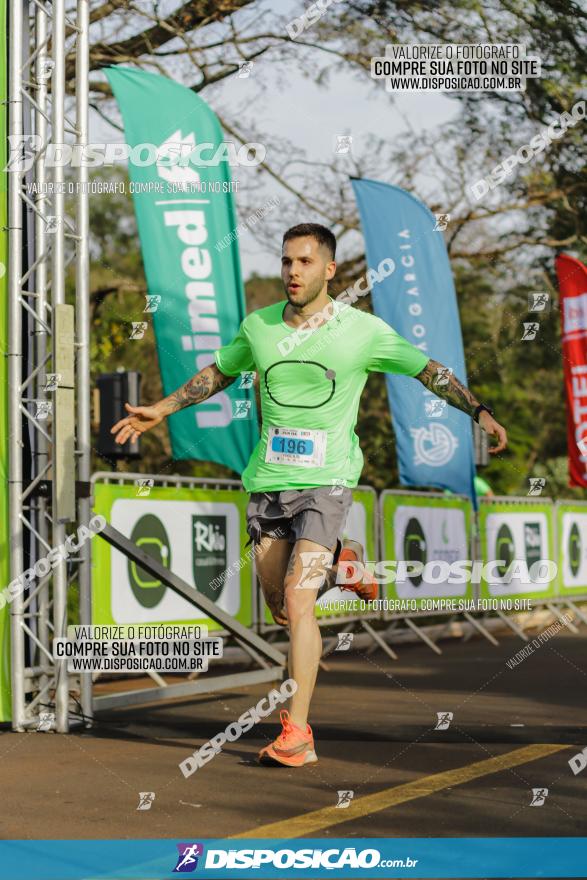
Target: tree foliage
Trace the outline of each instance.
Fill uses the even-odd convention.
[[[339,268],[332,294],[358,278],[365,268],[357,231],[360,227],[347,175],[369,176],[407,188],[437,211],[452,215],[445,238],[455,278],[470,385],[480,399],[493,404],[510,435],[510,449],[487,467],[486,477],[498,494],[526,494],[529,476],[546,475],[549,494],[575,494],[566,487],[566,433],[558,300],[553,260],[557,252],[567,251],[584,260],[587,256],[584,122],[573,127],[478,204],[471,199],[470,186],[564,111],[569,111],[585,91],[587,12],[571,0],[453,0],[449,3],[405,0],[354,0],[331,5],[320,21],[293,42],[284,27],[289,17],[271,4],[250,0],[185,3],[163,17],[157,4],[149,6],[111,0],[92,11],[92,102],[104,118],[116,120],[116,110],[100,68],[113,63],[131,64],[177,78],[210,100],[228,136],[237,141],[260,140],[275,147],[237,203],[243,217],[256,207],[264,185],[279,191],[281,206],[253,229],[260,245],[281,240],[285,218],[326,223],[353,254]],[[235,76],[244,60],[259,61],[258,92],[277,87],[285,71],[300,70],[327,94],[342,69],[364,84],[366,96],[381,85],[370,79],[370,58],[384,53],[387,42],[520,43],[542,59],[542,78],[528,80],[526,92],[452,94],[457,116],[440,130],[410,131],[389,144],[374,133],[367,148],[349,157],[334,157],[327,167],[307,159],[302,144],[288,143],[280,131],[259,131],[253,110],[245,107],[237,119],[214,100],[216,83]],[[93,376],[122,367],[142,371],[144,400],[157,400],[161,392],[153,331],[141,341],[129,340],[130,322],[140,320],[146,289],[130,197],[106,195],[91,198],[92,248]],[[365,456],[363,480],[379,488],[398,486],[397,464],[383,376],[371,375],[363,397],[357,430]],[[143,439],[141,471],[236,476],[225,468],[209,463],[171,462],[166,428]],[[520,340],[530,291],[549,291],[552,303],[534,343]],[[246,283],[247,311],[284,298],[279,278],[254,276]],[[366,296],[357,307],[372,308]]]

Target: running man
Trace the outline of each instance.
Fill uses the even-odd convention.
[[[299,684],[288,711],[281,712],[282,730],[275,741],[260,751],[259,761],[297,767],[317,760],[308,714],[322,649],[321,634],[313,611],[323,577],[308,577],[325,553],[331,573],[340,559],[360,557],[357,547],[345,549],[339,540],[364,463],[355,428],[361,394],[370,372],[387,372],[416,377],[426,388],[475,419],[498,443],[490,451],[497,454],[507,447],[506,432],[484,405],[445,368],[411,344],[381,319],[328,296],[328,282],[334,277],[336,240],[328,229],[318,224],[302,224],[289,229],[283,237],[281,275],[287,300],[257,310],[246,316],[232,342],[216,351],[213,364],[204,368],[174,393],[152,406],[126,407],[129,415],[111,428],[119,444],[136,438],[182,408],[202,402],[234,382],[241,373],[256,371],[259,377],[262,423],[261,436],[242,475],[243,487],[251,494],[247,512],[247,532],[255,543],[257,571],[266,602],[276,622],[290,627],[289,675]],[[369,584],[355,584],[358,595],[369,595]]]

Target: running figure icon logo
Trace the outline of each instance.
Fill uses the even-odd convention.
[[[547,795],[548,797],[549,790],[546,788],[532,788],[532,798],[531,802],[529,806],[540,806],[544,805]]]
[[[135,480],[135,484],[138,488],[136,493],[137,497],[149,497],[151,489],[154,485],[154,480],[149,478],[145,478],[143,479]]]
[[[130,336],[128,338],[132,340],[142,339],[148,327],[148,322],[132,322],[132,328]]]
[[[452,712],[437,712],[437,723],[434,729],[437,730],[444,730],[448,729],[453,718],[454,717]]]
[[[435,214],[435,223],[433,231],[445,231],[448,227],[450,220],[450,214]]]
[[[181,843],[176,845],[179,853],[177,863],[173,871],[175,873],[182,873],[193,872],[197,868],[198,860],[203,854],[204,849],[202,844],[198,843]]]
[[[341,632],[337,633],[338,641],[335,651],[345,651],[350,650],[353,641],[354,635],[352,632]]]
[[[335,808],[347,808],[350,806],[352,798],[354,797],[354,790],[338,790],[337,793],[338,797],[338,801]]]
[[[253,371],[241,371],[240,378],[238,383],[235,387],[242,389],[248,389],[253,387],[255,377],[256,373]]]
[[[238,78],[249,78],[254,62],[248,60],[243,63],[239,69]]]
[[[447,401],[436,398],[432,399],[426,400],[424,402],[425,415],[429,418],[447,418]]]
[[[155,798],[155,792],[139,792],[139,803],[136,809],[140,811],[150,810]]]
[[[348,135],[336,135],[336,141],[334,151],[337,154],[347,154],[351,151],[352,143],[352,136]]]
[[[527,494],[529,496],[536,496],[541,494],[546,485],[546,478],[536,477],[538,478],[529,477],[530,488]]]
[[[317,551],[305,551],[300,553],[300,557],[302,564],[302,575],[297,586],[298,589],[319,589],[323,584],[332,562],[332,554],[327,552]]]
[[[545,292],[541,292],[535,293],[533,292],[528,294],[528,312],[537,312],[547,310],[549,305],[550,299],[549,294]]]
[[[55,728],[55,712],[40,712],[38,724],[37,729],[39,731],[49,731]]]
[[[247,418],[251,409],[252,404],[252,400],[242,399],[232,400],[233,406],[232,418],[238,419]]]
[[[146,304],[143,310],[144,313],[155,313],[160,305],[162,299],[161,295],[154,294],[146,295]]]
[[[523,322],[524,330],[521,339],[523,341],[531,340],[535,339],[539,330],[540,324],[537,322]]]
[[[453,375],[453,369],[447,367],[441,366],[437,368],[436,376],[433,381],[433,387],[444,387],[448,386],[450,379],[451,375]]]

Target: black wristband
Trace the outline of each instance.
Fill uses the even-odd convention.
[[[478,424],[479,420],[479,416],[482,411],[486,411],[493,417],[494,413],[492,409],[483,404],[479,404],[476,408],[473,414],[473,418]]]

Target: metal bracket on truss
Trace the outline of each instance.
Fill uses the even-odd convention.
[[[561,612],[559,608],[550,602],[546,602],[545,605],[549,609],[556,619],[559,619]],[[580,631],[573,623],[569,622],[566,624],[570,631],[576,634]]]
[[[408,617],[406,617],[405,622],[436,654],[441,655],[442,651],[429,636],[425,633]]]
[[[499,645],[498,640],[476,619],[467,611],[462,611],[463,615],[473,627],[479,631],[490,643],[496,646]]]
[[[398,660],[398,656],[382,637],[380,633],[375,630],[366,620],[362,619],[361,624],[364,629],[386,654],[393,660]]]
[[[575,603],[568,598],[565,602],[566,606],[570,608],[573,612],[582,622],[587,624],[587,616],[581,609],[577,607]]]
[[[521,626],[520,626],[512,619],[509,616],[499,609],[495,609],[497,616],[508,626],[522,639],[527,642],[529,638],[526,634]]]

